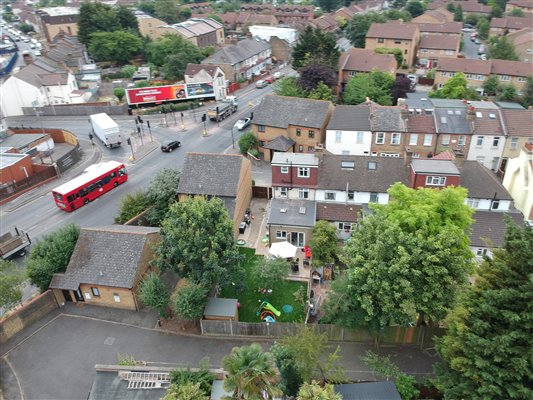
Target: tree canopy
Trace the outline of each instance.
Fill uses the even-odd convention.
[[[147,203],[151,206],[146,215],[147,222],[151,226],[159,226],[165,217],[171,204],[177,201],[177,197],[176,195],[179,183],[180,175],[179,171],[171,168],[164,168],[157,173],[151,182],[146,192],[146,197]]]
[[[506,228],[504,249],[494,251],[493,260],[486,259],[480,267],[476,283],[465,292],[446,320],[446,335],[437,342],[437,349],[442,361],[437,367],[437,386],[444,394],[446,398],[491,399],[522,399],[533,398],[533,388],[531,384],[533,373],[533,364],[531,359],[533,316],[533,238],[533,229],[528,226],[518,227],[509,221]]]
[[[507,36],[503,35],[498,37],[491,37],[488,48],[488,56],[492,59],[497,59],[517,61],[519,60],[519,57],[512,42],[510,42]]]
[[[21,284],[23,283],[25,276],[24,272],[20,269],[17,266],[14,262],[0,259],[0,308],[9,309],[22,301],[22,291]]]
[[[202,318],[205,306],[207,304],[208,296],[208,289],[200,284],[190,283],[188,285],[179,289],[175,297],[173,305],[173,309],[178,316],[186,320],[196,320]]]
[[[475,90],[468,87],[466,77],[462,72],[456,72],[455,75],[446,82],[441,89],[429,93],[430,97],[438,98],[453,99],[466,99],[475,100],[479,99],[479,96]]]
[[[533,106],[533,75],[531,75],[526,78],[526,82],[522,91],[522,97],[521,102],[523,106],[527,108],[528,107]]]
[[[314,29],[309,25],[300,36],[298,43],[294,46],[292,54],[293,61],[292,64],[294,68],[300,68],[306,65],[316,59],[322,60],[322,64],[329,66],[333,71],[337,69],[340,52],[337,46],[335,36],[331,33],[322,31],[318,28]]]
[[[81,4],[78,20],[78,37],[80,41],[88,46],[91,43],[93,34],[99,32],[127,31],[135,36],[139,34],[138,22],[136,17],[130,9],[124,6],[114,8],[108,5],[101,3],[92,3],[86,2]]]
[[[313,254],[313,264],[320,266],[329,263],[335,263],[339,257],[339,249],[335,226],[327,221],[321,221],[317,221],[313,228],[312,232],[313,232],[310,244]]]
[[[141,51],[143,47],[143,43],[140,37],[127,31],[115,31],[111,32],[95,32],[90,35],[90,43],[88,49],[91,55],[98,61],[115,61],[122,64],[126,63],[135,55]]]
[[[186,277],[196,283],[201,283],[208,287],[214,284],[228,284],[232,281],[241,280],[242,269],[240,262],[242,258],[237,249],[233,236],[233,224],[222,201],[217,198],[208,199],[201,197],[189,198],[171,205],[161,228],[162,241],[156,252],[157,256],[157,264],[163,269],[172,269],[182,277]]]
[[[331,88],[336,84],[336,80],[335,71],[322,60],[314,59],[312,61],[299,69],[300,76],[297,81],[298,86],[305,91],[313,91],[321,83]]]
[[[333,385],[329,384],[322,386],[315,382],[309,383],[305,382],[300,388],[298,393],[297,400],[342,400],[342,395],[335,393]]]
[[[387,19],[383,14],[374,12],[371,12],[363,14],[355,14],[352,19],[348,24],[345,30],[347,37],[355,48],[365,48],[366,35],[371,25],[375,22],[380,23],[384,23]]]
[[[170,300],[170,296],[168,291],[161,279],[159,273],[152,272],[146,276],[141,283],[139,297],[143,304],[152,309],[159,311],[161,317],[167,318],[167,311]]]
[[[344,104],[349,104],[356,105],[365,102],[367,97],[371,100],[382,105],[392,105],[391,89],[395,81],[393,76],[389,73],[378,71],[374,71],[370,73],[360,73],[349,79],[345,87],[343,98]]]
[[[421,15],[425,12],[425,4],[419,1],[413,0],[407,3],[405,7],[405,10],[409,12],[412,16],[414,18]]]

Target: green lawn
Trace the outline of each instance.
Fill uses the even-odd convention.
[[[306,291],[306,285],[302,282],[284,281],[272,288],[272,293],[268,295],[261,294],[258,289],[264,287],[256,279],[253,273],[253,265],[261,257],[256,255],[254,249],[240,248],[240,252],[246,257],[244,264],[246,272],[246,287],[245,291],[236,295],[232,286],[222,291],[220,297],[227,298],[237,298],[241,305],[239,312],[239,320],[245,322],[261,322],[259,318],[256,314],[261,301],[265,299],[282,313],[276,320],[280,322],[303,322],[305,318],[305,312],[303,304],[297,304],[293,294],[302,286]],[[290,304],[293,308],[292,313],[285,313],[282,309],[285,304]]]

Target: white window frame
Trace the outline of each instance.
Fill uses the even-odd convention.
[[[310,168],[306,167],[298,167],[298,177],[301,178],[309,178],[310,176]]]
[[[121,302],[120,295],[119,293],[114,293],[113,296],[115,303],[119,303]]]
[[[281,239],[286,240],[287,238],[287,231],[276,231],[276,239]]]
[[[414,133],[412,133],[410,134],[409,145],[414,145],[415,147],[418,143],[418,134]]]
[[[336,199],[336,193],[334,192],[326,191],[324,195],[324,199],[328,201],[335,201]]]
[[[341,143],[342,141],[342,131],[338,130],[335,133],[335,143]]]
[[[361,131],[357,131],[356,134],[356,143],[358,144],[362,144],[364,141],[364,132]]]
[[[371,192],[369,198],[369,203],[378,203],[379,201],[379,193],[373,192]]]
[[[474,209],[478,209],[479,205],[479,199],[473,198],[467,198],[466,203],[468,206]]]
[[[424,137],[424,141],[423,145],[427,147],[430,147],[432,145],[433,135],[431,134],[425,134]]]
[[[446,182],[446,177],[438,176],[426,176],[426,185],[429,186],[445,186]]]
[[[510,150],[516,150],[518,147],[518,141],[519,139],[515,137],[513,138],[511,138],[510,146]]]
[[[309,199],[309,189],[305,188],[300,188],[299,191],[299,199]]]
[[[289,167],[287,166],[281,166],[280,168],[280,172],[283,174],[288,174],[289,172]]]
[[[355,191],[351,190],[348,190],[347,195],[347,200],[349,201],[353,201],[355,197]]]
[[[344,222],[338,222],[337,227],[338,231],[340,231],[347,232],[347,233],[352,231],[353,225],[352,223]]]
[[[450,135],[448,134],[446,134],[442,136],[442,139],[441,144],[444,146],[449,146],[450,142]]]
[[[476,146],[479,147],[483,146],[484,138],[484,136],[477,136],[476,141]]]
[[[498,148],[499,147],[500,139],[502,139],[498,136],[494,136],[496,137],[493,137],[492,147],[494,148]]]
[[[279,197],[282,198],[287,198],[288,196],[288,188],[286,187],[280,187],[279,190]]]
[[[385,133],[383,132],[377,132],[376,135],[375,144],[384,144],[385,142]]]
[[[491,210],[497,210],[499,209],[501,204],[500,205],[500,200],[498,199],[491,201]]]
[[[401,139],[401,134],[399,133],[392,133],[391,136],[390,144],[393,145],[400,145]]]
[[[466,136],[462,135],[460,137],[459,135],[458,141],[458,145],[463,146],[465,145],[466,141]]]

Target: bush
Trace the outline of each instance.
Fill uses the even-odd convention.
[[[255,148],[258,144],[257,138],[255,136],[252,132],[248,132],[243,135],[240,138],[238,143],[241,154],[246,155],[249,150],[250,152],[250,149]]]
[[[211,391],[211,387],[214,380],[215,376],[209,372],[208,368],[209,364],[209,358],[203,358],[199,364],[199,370],[194,372],[189,369],[183,370],[172,370],[170,373],[170,377],[171,383],[179,386],[184,385],[188,383],[198,384],[200,388],[206,395],[210,395]]]
[[[175,313],[180,317],[186,320],[196,320],[202,317],[205,305],[207,303],[208,289],[199,284],[192,283],[180,289],[176,295],[173,306]]]
[[[142,212],[147,208],[148,204],[146,195],[143,191],[139,191],[133,194],[127,194],[121,201],[119,215],[114,218],[116,224],[123,224],[130,220]]]
[[[125,89],[121,87],[119,87],[114,89],[114,94],[117,98],[120,103],[124,97],[126,93]]]

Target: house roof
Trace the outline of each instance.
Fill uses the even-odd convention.
[[[270,225],[296,226],[303,227],[314,227],[316,220],[316,202],[305,200],[294,200],[272,199],[271,202],[267,224]]]
[[[272,150],[279,152],[286,152],[293,147],[296,142],[292,139],[282,135],[281,135],[271,140],[263,146],[264,148]]]
[[[319,165],[319,159],[314,154],[310,153],[285,153],[275,152],[272,159],[271,165],[279,165],[286,166],[290,164],[297,166],[310,166],[315,167]]]
[[[225,46],[203,61],[202,64],[229,64],[234,65],[257,55],[266,50],[271,49],[271,45],[267,42],[254,39],[246,39],[241,41],[236,45],[229,45]]]
[[[211,77],[215,78],[217,73],[217,70],[219,70],[219,67],[215,65],[195,64],[189,63],[187,66],[184,74],[186,75],[193,76],[202,71],[203,70],[205,70]]]
[[[412,23],[418,23],[419,20],[422,20],[427,19],[428,16],[433,18],[439,22],[437,23],[443,23],[448,22],[450,18],[447,16],[449,15],[447,11],[443,8],[438,8],[436,9],[432,9],[428,10],[421,15],[417,17],[412,20]]]
[[[30,145],[35,142],[39,141],[40,139],[49,138],[49,134],[37,133],[32,134],[16,134],[10,135],[4,138],[1,143],[2,147],[10,147],[15,148],[19,150],[24,148]]]
[[[58,84],[65,85],[68,81],[68,73],[57,69],[43,62],[34,62],[23,67],[20,71],[13,75],[13,77],[21,80],[35,87],[39,88],[43,86],[57,86]]]
[[[204,309],[204,316],[223,317],[234,317],[236,313],[238,306],[238,299],[218,298],[212,298],[212,297],[208,299],[208,302]]]
[[[235,155],[212,153],[187,153],[182,171],[180,177],[177,193],[182,194],[200,195],[235,198],[237,195],[238,186],[242,168],[244,163],[249,161],[240,155]]]
[[[473,134],[505,135],[505,132],[501,119],[501,115],[498,109],[489,109],[475,108],[475,118],[471,121],[472,127]]]
[[[218,29],[222,29],[223,25],[216,21],[210,18],[192,18],[188,20],[180,23],[174,24],[169,26],[184,36],[188,38],[204,35],[217,30]]]
[[[514,32],[507,34],[508,39],[515,45],[513,46],[519,46],[524,44],[531,43],[533,42],[533,28],[529,27],[525,28],[523,28]]]
[[[406,96],[405,103],[409,110],[410,109],[417,110],[417,109],[422,110],[434,110],[434,105],[429,97],[427,92],[414,92],[412,93],[407,93]]]
[[[509,136],[518,136],[533,137],[533,109],[503,109],[501,111],[506,128]]]
[[[460,175],[460,173],[458,169],[452,161],[444,160],[422,159],[415,159],[417,160],[412,160],[411,165],[412,170],[416,173],[429,174]]]
[[[531,75],[531,64],[519,61],[497,60],[486,60],[488,61],[470,59],[448,58],[439,58],[437,70],[440,71],[459,72],[486,75],[494,74],[516,76],[526,77]]]
[[[416,25],[410,24],[405,24],[401,22],[393,21],[392,22],[380,23],[372,23],[366,35],[367,38],[386,38],[393,39],[414,40],[417,34],[418,28]]]
[[[455,1],[454,3],[456,6],[461,5],[462,9],[464,13],[473,13],[486,14],[490,14],[490,13],[492,9],[491,7],[484,4],[479,3],[475,0],[470,0],[466,1]]]
[[[502,101],[496,101],[494,102],[501,110],[505,109],[524,110],[525,108],[523,106],[518,103],[514,102]]]
[[[457,22],[453,21],[454,22],[432,23],[423,23],[419,22],[415,24],[418,26],[421,33],[427,32],[432,33],[456,34],[460,35],[463,24],[461,22]]]
[[[130,381],[121,376],[119,371],[105,370],[97,370],[95,374],[87,400],[100,400],[104,399],[123,400],[157,400],[164,397],[168,389],[167,387],[156,388],[152,387],[132,389],[128,387],[130,385]],[[149,373],[149,366],[144,372]],[[156,373],[161,371],[152,371]]]
[[[411,114],[408,116],[407,127],[408,125],[407,131],[411,133],[436,133],[435,121],[433,115],[421,115]]]
[[[509,0],[507,4],[513,5],[516,6],[523,8],[526,8],[533,9],[533,2],[530,0]]]
[[[470,228],[470,245],[477,247],[488,247],[499,248],[503,246],[506,227],[506,218],[510,218],[516,225],[523,225],[523,215],[519,212],[509,212],[487,211],[476,211],[472,217],[474,221]]]
[[[327,130],[359,131],[371,131],[370,118],[370,107],[366,104],[356,106],[346,105],[337,105],[334,111],[327,127]]]
[[[461,186],[468,189],[468,198],[488,199],[511,200],[513,199],[494,173],[477,161],[471,161],[464,161],[462,165],[459,168],[461,172]]]
[[[472,134],[471,126],[468,121],[465,108],[451,107],[441,108],[439,107],[434,109],[434,121],[435,119],[437,133],[462,134]]]
[[[81,284],[91,284],[102,286],[125,288],[129,289],[133,287],[139,266],[145,250],[145,245],[148,241],[150,236],[159,237],[159,228],[121,225],[108,226],[91,228],[82,228],[71,258],[64,274],[54,274],[49,288],[72,290],[77,290]]]
[[[328,117],[328,111],[332,103],[328,101],[271,95],[265,95],[254,113],[253,124],[287,129],[289,125],[316,128],[321,128]]]
[[[317,220],[324,220],[332,222],[338,221],[339,222],[357,222],[358,218],[358,214],[361,209],[362,211],[362,206],[356,205],[336,203],[317,203]]]
[[[379,54],[369,49],[352,48],[341,54],[339,61],[339,70],[343,71],[372,72],[373,70],[390,71],[395,69],[397,64],[395,57],[389,54]]]
[[[343,400],[402,400],[394,382],[389,381],[384,382],[372,382],[348,384],[335,385],[334,389],[336,393],[341,394]]]
[[[520,17],[506,16],[499,18],[492,18],[490,24],[490,28],[514,29],[516,30],[524,28],[533,26],[533,19],[526,17]]]
[[[458,50],[461,38],[458,36],[451,36],[431,35],[426,36],[422,36],[420,40],[419,47],[421,49],[433,49],[454,50]]]
[[[516,76],[521,76],[526,77],[532,75],[532,67],[531,63],[527,63],[518,61],[500,60],[491,60],[492,67],[491,72],[493,74],[507,75]]]
[[[318,176],[318,187],[322,189],[341,190],[351,190],[361,192],[366,192],[385,193],[390,186],[397,182],[400,182],[408,185],[408,175],[409,171],[404,159],[400,158],[355,156],[335,155],[324,153]],[[354,162],[354,169],[343,168],[342,162]],[[369,163],[375,163],[376,169],[369,169],[370,166]]]
[[[371,122],[373,131],[404,132],[405,133],[406,125],[403,119],[401,107],[393,106],[381,106],[375,103],[371,103]]]

